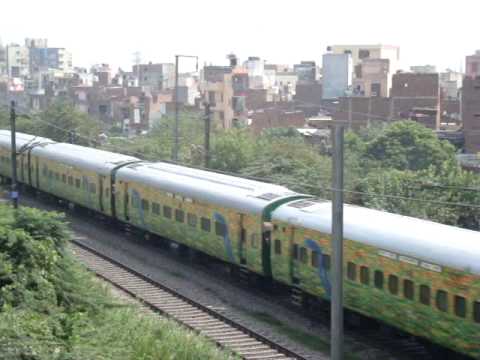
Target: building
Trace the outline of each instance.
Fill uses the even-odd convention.
[[[436,67],[437,66],[431,65],[420,65],[416,66],[412,66],[410,67],[410,71],[414,73],[419,73],[428,74],[435,73],[437,72]]]
[[[296,74],[298,79],[298,83],[301,84],[312,84],[316,82],[317,74],[317,69],[315,61],[301,61],[301,63],[299,64],[294,64],[294,71]]]
[[[23,46],[16,44],[11,44],[6,47],[6,54],[7,70],[8,76],[14,78],[27,77],[29,74],[29,47]]]
[[[442,90],[443,95],[446,99],[453,100],[459,100],[459,91],[462,85],[464,74],[460,72],[452,71],[454,70],[447,69],[446,72],[439,73],[440,79],[440,86]]]
[[[357,65],[365,59],[389,59],[390,74],[394,74],[399,69],[400,53],[399,47],[395,46],[377,44],[379,45],[333,45],[328,47],[328,50],[333,54],[341,54],[350,53],[353,61],[353,66]]]
[[[244,62],[243,66],[248,73],[249,81],[249,87],[252,89],[262,89],[265,87],[264,80],[264,62],[258,57],[250,57]]]
[[[30,73],[33,74],[37,72],[44,72],[49,70],[47,69],[54,69],[59,70],[65,72],[73,72],[72,57],[71,53],[64,48],[44,48],[34,47],[29,50],[30,69]]]
[[[465,74],[466,76],[471,78],[475,78],[480,75],[480,50],[477,50],[474,55],[467,56],[466,59],[466,63]]]
[[[467,153],[474,153],[472,154],[480,153],[480,77],[473,78],[471,77],[467,77],[463,80],[462,93],[461,109],[463,124],[463,128],[465,140],[465,149]]]
[[[151,63],[145,64],[133,65],[133,74],[136,74],[138,78],[138,82],[139,86],[145,87],[152,91],[159,90],[157,91],[163,90],[170,89],[174,88],[175,84],[175,65],[170,63],[155,63]]]
[[[353,80],[353,96],[364,96],[368,97],[373,96],[388,97],[391,84],[389,73],[389,59],[365,59],[355,67],[355,76]]]
[[[323,61],[322,84],[323,86],[322,99],[333,99],[345,96],[346,92],[352,88],[353,65],[351,53],[341,53],[337,54],[333,53],[328,53],[323,55]]]
[[[225,129],[231,128],[233,124],[234,112],[232,105],[233,92],[232,79],[232,67],[218,66],[205,66],[203,72],[203,80],[200,87],[200,90],[203,95],[203,101],[208,103],[213,114],[212,117],[213,123]]]

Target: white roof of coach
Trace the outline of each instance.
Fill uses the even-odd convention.
[[[182,195],[186,197],[248,212],[260,214],[265,207],[273,200],[277,200],[283,197],[297,194],[285,187],[238,177],[166,163],[144,163],[137,165],[131,165],[120,169],[117,175],[117,180],[138,182],[164,191]]]
[[[19,132],[16,132],[16,147],[18,151],[24,146],[28,144],[41,143],[54,143],[54,141],[50,139],[36,136]],[[0,146],[6,148],[10,149],[11,143],[11,132],[8,130],[0,130]]]
[[[64,143],[57,143],[35,148],[32,153],[36,155],[60,162],[64,164],[96,172],[103,175],[108,175],[113,168],[120,164],[130,161],[138,161],[139,159],[134,157],[92,148],[76,145]]]
[[[367,244],[388,251],[441,265],[463,270],[467,270],[480,275],[480,232],[455,227],[420,219],[352,205],[344,205],[344,238]],[[331,235],[331,218],[332,210],[330,201],[316,202],[306,199],[289,203],[281,206],[272,213],[273,220],[285,221],[294,225],[312,229]]]

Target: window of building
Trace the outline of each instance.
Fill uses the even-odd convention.
[[[317,251],[312,251],[311,258],[311,266],[317,268],[319,267],[319,255]]]
[[[280,255],[282,252],[282,245],[281,240],[277,239],[274,242],[274,250],[275,254]]]
[[[294,260],[298,260],[299,258],[299,249],[298,244],[293,244],[292,252],[292,256]]]
[[[388,287],[391,294],[396,295],[398,294],[399,286],[399,284],[398,277],[394,275],[389,275],[388,282]]]
[[[158,203],[154,202],[152,204],[152,213],[156,215],[159,215],[160,213],[160,205]]]
[[[352,263],[353,262],[348,262],[347,267],[347,278],[352,281],[356,281],[356,264]]]
[[[362,59],[369,58],[370,56],[370,51],[366,49],[360,49],[359,52],[359,58]]]
[[[172,208],[168,206],[164,206],[163,209],[163,216],[166,218],[171,219],[172,217]]]
[[[436,305],[438,309],[439,310],[445,312],[449,311],[448,310],[448,294],[446,291],[442,290],[438,290],[436,294]]]
[[[430,287],[426,285],[420,285],[420,302],[425,305],[427,305],[429,306],[431,302],[431,294]]]
[[[377,289],[383,290],[384,286],[384,275],[382,271],[376,270],[374,273],[374,284]]]
[[[187,215],[187,221],[188,225],[192,227],[196,227],[197,223],[197,216],[195,214],[189,213]]]
[[[480,301],[474,301],[473,306],[473,316],[474,320],[476,323],[480,323]]]
[[[175,219],[178,223],[179,222],[183,223],[185,219],[185,214],[183,210],[177,209],[175,211]]]
[[[141,202],[141,206],[142,210],[144,210],[146,212],[150,211],[149,210],[149,204],[148,200],[144,199],[142,199]]]
[[[403,291],[404,297],[410,300],[413,300],[414,298],[414,285],[413,281],[406,279],[404,279],[403,284]]]
[[[459,317],[465,318],[466,316],[466,300],[464,297],[456,295],[454,298],[454,301],[455,315]]]
[[[300,247],[300,260],[301,262],[306,264],[308,261],[308,256],[307,249],[304,247]]]
[[[80,188],[81,183],[80,180],[81,179],[75,179],[75,186],[76,188]]]
[[[63,183],[67,183],[67,178],[65,174],[62,174],[62,181]]]
[[[210,232],[211,230],[211,222],[209,218],[206,218],[202,217],[201,220],[201,228],[203,231]]]
[[[222,121],[226,120],[225,119],[225,115],[224,111],[220,111],[219,114],[219,119]]]
[[[326,254],[322,254],[322,267],[327,270],[330,270],[331,266],[331,259],[330,255]]]
[[[208,91],[208,101],[210,105],[215,106],[216,99],[215,98],[215,92],[213,91]]]
[[[215,221],[215,234],[218,236],[224,237],[226,235],[227,231],[227,229],[226,224],[221,222]]]
[[[369,268],[365,266],[361,266],[360,269],[360,282],[365,285],[369,285]]]

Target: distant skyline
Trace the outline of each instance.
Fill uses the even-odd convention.
[[[109,63],[114,71],[120,66],[125,70],[131,69],[136,51],[141,53],[142,62],[174,62],[174,54],[199,55],[201,64],[227,64],[226,54],[233,52],[243,61],[249,56],[258,56],[269,63],[292,64],[305,60],[314,60],[319,64],[328,44],[384,44],[400,46],[401,67],[407,71],[410,66],[432,64],[441,72],[445,69],[464,70],[465,56],[473,54],[480,45],[475,27],[480,4],[470,0],[447,1],[419,0],[388,1],[384,0],[338,0],[330,2],[315,0],[245,0],[233,3],[226,0],[178,0],[171,2],[139,0],[134,1],[52,0],[26,0],[21,2],[9,1],[2,5],[2,20],[0,24],[0,37],[4,45],[13,42],[23,44],[25,38],[48,38],[50,47],[66,47],[72,53],[74,66],[88,67],[97,63]],[[182,60],[180,71],[192,71],[196,65],[192,61]]]

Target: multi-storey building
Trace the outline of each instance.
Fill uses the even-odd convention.
[[[472,77],[468,76],[463,80],[462,93],[461,109],[463,124],[463,128],[465,140],[465,148],[467,153],[480,153],[480,77]]]
[[[157,91],[169,89],[173,89],[175,82],[175,65],[170,63],[149,63],[147,64],[141,64],[133,66],[133,72],[138,78],[138,82],[139,86],[146,87],[151,91]]]
[[[480,50],[477,50],[474,54],[466,57],[466,62],[465,75],[468,77],[474,78],[478,76],[480,76]]]
[[[368,97],[373,96],[388,97],[390,85],[389,66],[389,59],[365,59],[355,67],[355,76],[353,82],[353,95],[358,96],[364,96]]]
[[[345,96],[348,90],[351,89],[352,83],[353,68],[352,57],[350,53],[328,53],[323,55],[322,81],[323,87],[322,99],[333,99]]]
[[[16,78],[25,77],[29,75],[29,47],[23,46],[16,44],[11,44],[6,47],[6,54],[7,72],[9,77]]]

